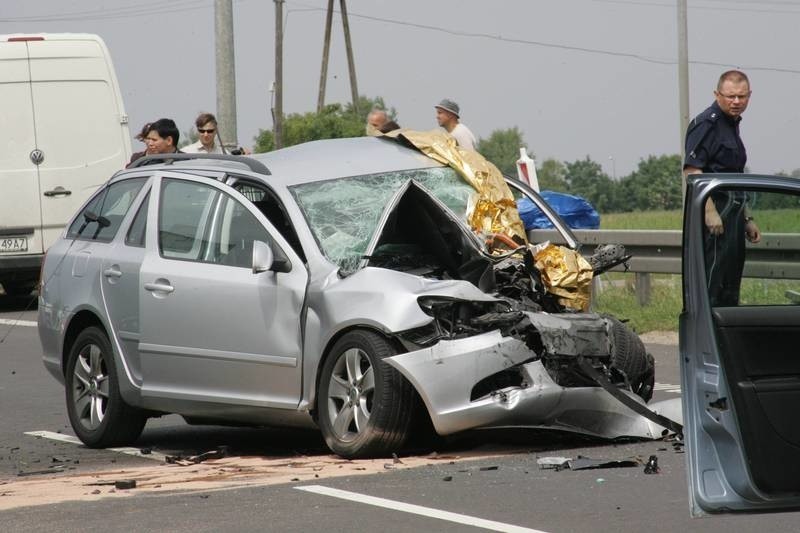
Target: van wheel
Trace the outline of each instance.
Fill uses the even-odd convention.
[[[16,297],[21,297],[29,295],[33,290],[35,286],[35,283],[9,282],[2,283],[3,289],[7,296]]]
[[[321,371],[317,399],[318,421],[327,444],[334,453],[346,458],[356,458],[388,455],[399,450],[407,438],[414,404],[413,388],[398,371],[382,360],[398,353],[387,340],[374,332],[363,330],[354,330],[346,334],[336,342]]]
[[[66,370],[66,399],[68,415],[72,426],[77,435],[83,443],[92,448],[100,448],[127,445],[133,442],[140,436],[147,419],[143,412],[126,404],[121,397],[113,352],[106,334],[97,327],[89,327],[80,333],[71,349]]]

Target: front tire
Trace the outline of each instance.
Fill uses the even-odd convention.
[[[107,336],[102,330],[96,327],[89,327],[80,333],[71,349],[66,370],[66,402],[69,419],[76,434],[84,444],[92,448],[99,448],[119,446],[131,444],[140,436],[147,419],[143,412],[126,404],[120,394],[119,386],[113,351]]]
[[[619,320],[612,316],[606,314],[605,318],[609,321],[613,347],[614,347],[611,360],[611,366],[623,372],[626,376],[633,392],[638,395],[647,403],[653,397],[655,378],[654,360],[653,356],[647,352],[645,347],[639,336]]]
[[[414,392],[409,382],[395,369],[382,360],[398,353],[386,339],[374,332],[363,330],[355,330],[347,333],[335,343],[322,368],[318,387],[317,402],[318,421],[327,444],[334,453],[346,458],[358,458],[388,455],[399,450],[407,439],[414,401]]]

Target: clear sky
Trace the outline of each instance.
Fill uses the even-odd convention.
[[[427,130],[436,127],[433,105],[445,97],[456,100],[462,107],[462,120],[481,138],[495,129],[519,126],[537,160],[550,157],[569,161],[590,155],[610,175],[628,175],[642,157],[679,152],[681,140],[678,111],[676,0],[348,0],[359,93],[382,97],[397,110],[401,126]],[[198,111],[215,111],[214,0],[139,1],[117,0],[3,0],[0,6],[0,33],[83,32],[100,34],[112,53],[133,132],[144,123],[164,116],[174,118],[183,133],[189,130]],[[798,110],[792,105],[800,91],[797,30],[800,25],[800,1],[689,0],[690,114],[696,115],[711,103],[718,74],[736,66],[750,75],[754,95],[742,123],[742,135],[749,153],[748,167],[754,172],[771,173],[800,167],[800,152],[797,148]],[[250,146],[259,129],[272,128],[269,88],[274,78],[274,3],[269,0],[233,0],[239,143]],[[326,0],[286,0],[284,54],[284,113],[312,111],[316,108]],[[347,102],[350,93],[340,16],[335,14],[326,102]]]

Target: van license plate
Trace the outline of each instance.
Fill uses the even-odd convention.
[[[27,237],[14,237],[10,238],[0,238],[0,253],[20,252],[24,252],[28,251],[28,241]]]

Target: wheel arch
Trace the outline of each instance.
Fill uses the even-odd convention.
[[[315,368],[314,385],[310,392],[311,396],[310,402],[311,410],[310,408],[311,415],[315,423],[317,423],[317,406],[319,385],[322,368],[330,355],[333,348],[340,338],[353,331],[360,330],[371,331],[381,336],[394,345],[400,354],[406,351],[402,344],[396,338],[380,328],[364,323],[358,324],[352,324],[336,332],[328,341],[321,352],[321,355]],[[417,393],[412,384],[412,389]]]
[[[66,374],[67,361],[73,345],[80,333],[88,327],[98,327],[110,339],[107,328],[97,314],[93,311],[87,309],[83,309],[74,315],[70,320],[65,332],[61,355],[61,366],[62,374]]]

